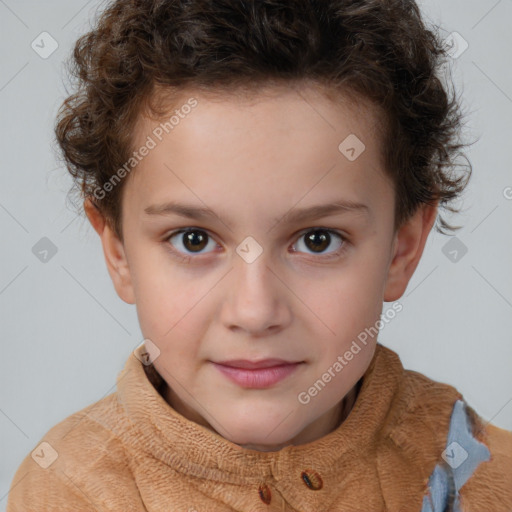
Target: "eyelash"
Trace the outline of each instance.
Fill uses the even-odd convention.
[[[298,239],[309,233],[320,231],[326,232],[332,235],[333,234],[341,240],[342,244],[340,248],[326,255],[318,254],[318,257],[313,259],[330,260],[342,256],[347,249],[348,239],[340,232],[328,228],[320,227],[316,227],[312,228],[299,232]],[[193,259],[200,257],[200,253],[196,256],[185,255],[181,252],[173,248],[169,241],[175,236],[184,233],[198,231],[206,234],[210,239],[214,239],[205,229],[192,227],[181,229],[174,231],[165,237],[163,241],[165,242],[167,250],[175,257],[188,263]],[[314,256],[313,254],[309,254],[309,256]],[[292,251],[297,253],[300,251]]]

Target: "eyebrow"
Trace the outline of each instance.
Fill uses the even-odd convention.
[[[370,216],[370,208],[364,204],[348,200],[340,200],[333,203],[317,205],[296,209],[292,209],[281,218],[274,218],[274,222],[284,221],[290,223],[298,223],[307,220],[316,219],[336,214],[349,213],[359,213]],[[152,205],[145,208],[144,211],[147,215],[164,216],[178,215],[187,218],[197,220],[202,220],[210,218],[220,218],[217,214],[209,208],[180,203],[174,201],[171,201],[160,204]]]

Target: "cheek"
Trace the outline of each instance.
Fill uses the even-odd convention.
[[[179,271],[179,266],[171,260],[171,256],[167,255],[163,245],[159,243],[142,241],[133,245],[137,248],[130,254],[130,271],[136,299],[137,311],[142,332],[146,336],[166,337],[172,333],[183,319],[199,300],[197,287],[192,286],[190,277]]]
[[[354,384],[369,364],[378,335],[377,322],[381,317],[383,301],[382,293],[384,274],[382,263],[361,252],[361,255],[340,271],[335,278],[325,282],[321,290],[313,285],[308,292],[308,303],[320,319],[313,335],[323,344],[316,353],[319,364],[316,370],[322,373],[334,364],[339,356],[343,356],[347,351],[358,352],[347,354],[351,359],[333,379],[328,391],[322,400],[329,401],[328,395],[348,392],[347,383]],[[321,374],[314,377],[320,378]]]
[[[328,280],[320,286],[313,282],[305,294],[308,298],[306,302],[325,324],[337,336],[348,334],[365,327],[369,322],[374,323],[381,313],[383,298],[382,293],[384,278],[382,269],[374,265],[367,265],[361,257],[357,262],[342,268]]]
[[[149,264],[140,260],[141,265],[137,266],[136,279],[136,307],[140,328],[144,338],[150,338],[160,349],[160,364],[165,360],[165,365],[172,374],[183,375],[191,371],[200,355],[201,340],[207,327],[207,321],[211,314],[211,302],[207,300],[215,285],[207,278],[197,281],[185,272],[178,273],[176,264],[172,264],[168,261],[153,261]]]

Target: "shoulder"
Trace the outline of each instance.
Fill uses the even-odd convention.
[[[510,512],[512,508],[512,433],[485,422],[464,400],[458,400],[454,405],[445,447],[441,455],[441,459],[436,466],[429,480],[428,491],[424,499],[422,512],[442,512],[449,506],[456,512],[478,512],[482,510],[493,510],[493,512]]]
[[[382,427],[382,442],[379,448],[379,471],[384,481],[390,473],[404,481],[424,481],[423,512],[438,512],[449,510],[456,512],[479,512],[490,510],[494,512],[512,512],[512,432],[497,427],[484,421],[467,403],[461,393],[451,385],[433,380],[418,372],[402,368],[398,386],[385,423]],[[389,495],[390,503],[395,498]]]
[[[433,380],[421,373],[411,370],[403,369],[395,395],[390,406],[385,433],[401,449],[412,452],[423,451],[425,458],[438,452],[444,445],[449,428],[451,416],[455,402],[463,398],[460,392],[451,385]]]
[[[484,421],[474,410],[466,406],[470,434],[474,440],[471,444],[466,440],[467,445],[461,442],[462,447],[468,454],[467,458],[462,462],[461,468],[468,464],[467,478],[460,490],[460,508],[462,512],[470,512],[484,510],[493,510],[493,512],[510,512],[512,508],[512,432],[501,428]],[[476,456],[483,454],[485,448],[488,457],[481,456],[480,463],[471,465],[471,460],[477,450]]]
[[[114,489],[122,487],[123,492],[117,494],[116,506],[124,510],[134,510],[140,500],[134,484],[123,444],[114,427],[122,419],[122,412],[117,401],[116,392],[71,415],[51,428],[23,460],[12,480],[8,499],[7,512],[38,510],[61,510],[65,509],[96,510],[108,500]]]

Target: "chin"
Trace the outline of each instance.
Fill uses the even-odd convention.
[[[249,449],[261,451],[275,451],[287,445],[292,444],[293,438],[299,434],[301,429],[297,429],[297,422],[293,420],[292,415],[277,418],[275,421],[262,421],[264,414],[260,414],[247,418],[238,418],[238,421],[233,419],[235,415],[229,416],[219,424],[217,432],[223,437],[233,443]],[[291,429],[292,424],[295,428]],[[226,425],[224,429],[222,425]]]

